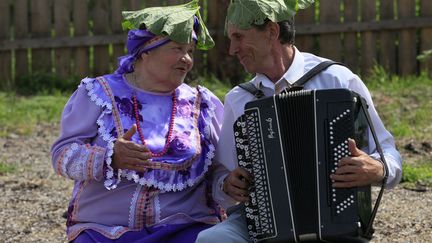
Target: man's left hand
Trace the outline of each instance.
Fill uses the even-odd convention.
[[[381,182],[384,177],[384,169],[383,164],[379,161],[374,159],[367,154],[361,150],[357,148],[355,141],[352,139],[348,139],[348,148],[352,156],[343,158],[339,161],[338,168],[335,173],[330,176],[333,182],[333,187],[338,188],[348,188],[368,185]]]

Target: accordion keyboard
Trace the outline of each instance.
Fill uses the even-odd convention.
[[[266,164],[263,156],[262,135],[258,120],[258,112],[249,112],[236,122],[234,136],[235,136],[237,153],[239,165],[255,176],[253,184],[249,189],[250,193],[250,202],[245,203],[246,219],[247,221],[249,234],[256,240],[268,238],[275,235],[275,226],[273,220],[273,213],[271,209],[271,200],[269,192]]]

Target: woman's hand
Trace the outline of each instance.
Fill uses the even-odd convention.
[[[144,172],[146,169],[144,162],[148,162],[151,158],[151,153],[146,145],[138,144],[131,141],[131,137],[136,133],[137,129],[136,123],[120,138],[118,138],[114,145],[113,159],[112,164],[114,169],[127,169],[134,170],[138,172]]]

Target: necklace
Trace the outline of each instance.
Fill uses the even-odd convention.
[[[168,134],[165,143],[164,148],[159,152],[155,153],[151,151],[150,150],[152,157],[160,157],[166,154],[168,150],[169,146],[169,141],[171,141],[175,115],[177,109],[176,106],[177,101],[175,89],[172,93],[172,101],[173,105],[172,110],[169,126]],[[145,145],[145,139],[142,131],[141,126],[139,119],[138,103],[137,98],[135,94],[133,94],[133,103],[134,107],[133,107],[137,129],[140,139],[143,145]]]

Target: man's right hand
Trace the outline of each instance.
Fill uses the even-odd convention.
[[[244,169],[240,167],[239,167],[234,170],[230,172],[230,173],[225,179],[223,185],[223,191],[230,196],[235,200],[241,202],[248,202],[249,200],[249,190],[248,190],[250,183],[253,179],[252,175]]]

